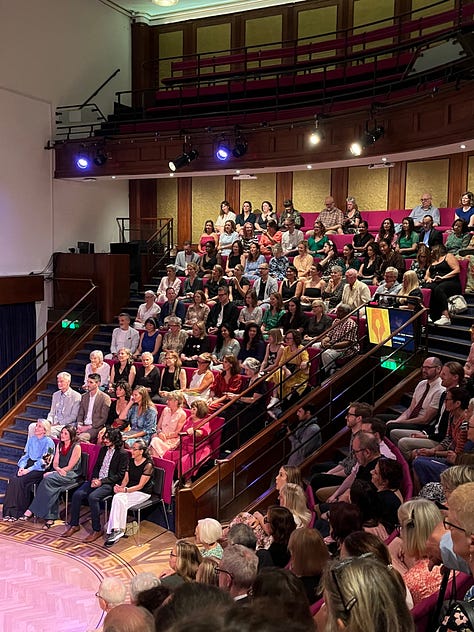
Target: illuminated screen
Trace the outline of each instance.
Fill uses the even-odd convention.
[[[412,310],[402,310],[393,308],[375,307],[366,307],[366,313],[369,342],[373,344],[379,344],[393,332],[395,331],[410,319],[413,315]],[[383,345],[396,348],[405,345],[403,349],[410,352],[415,351],[413,322],[395,336]]]

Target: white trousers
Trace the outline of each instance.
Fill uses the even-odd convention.
[[[138,491],[127,493],[116,493],[113,497],[108,521],[106,530],[108,534],[115,530],[125,530],[127,521],[127,512],[129,507],[140,503],[150,498],[151,495]]]

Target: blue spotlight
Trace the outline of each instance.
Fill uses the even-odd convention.
[[[230,148],[223,144],[219,144],[219,145],[216,151],[216,158],[221,161],[225,161],[229,159],[231,152]]]
[[[82,170],[86,170],[90,167],[90,163],[88,157],[82,154],[77,156],[75,161],[76,167]]]

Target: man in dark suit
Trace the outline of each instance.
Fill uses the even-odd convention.
[[[111,401],[110,397],[99,389],[101,381],[100,375],[96,373],[91,373],[87,379],[87,386],[88,392],[83,395],[81,399],[77,420],[77,433],[80,440],[95,443],[99,432],[105,425],[108,417]]]
[[[237,329],[237,322],[239,314],[238,308],[234,303],[229,300],[229,289],[226,285],[218,288],[218,301],[210,310],[207,321],[208,333],[213,334],[217,333],[218,327],[223,323],[225,323],[233,330]]]
[[[160,327],[167,326],[166,319],[171,316],[175,316],[181,318],[181,321],[184,322],[186,313],[186,308],[183,302],[178,300],[175,290],[171,287],[167,287],[166,293],[167,301],[162,305],[160,314],[158,315],[157,320]]]
[[[248,593],[257,576],[258,562],[258,558],[256,554],[246,547],[239,544],[234,544],[226,547],[218,566],[219,588],[230,594],[239,605],[243,605],[249,602],[249,597]]]
[[[85,538],[83,542],[92,543],[104,534],[100,524],[100,502],[105,498],[113,494],[114,485],[122,482],[128,465],[129,457],[128,453],[123,447],[122,435],[118,429],[110,429],[105,432],[102,440],[103,446],[100,450],[97,460],[94,466],[91,481],[86,481],[73,495],[71,505],[71,518],[69,527],[62,537],[69,537],[80,530],[79,523],[81,505],[87,498],[91,513],[92,533]]]
[[[429,247],[430,249],[434,246],[443,244],[443,237],[442,233],[434,228],[433,221],[433,217],[430,215],[424,215],[422,222],[422,229],[420,232],[419,243],[423,243]]]

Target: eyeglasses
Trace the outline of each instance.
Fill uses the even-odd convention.
[[[357,415],[349,411],[346,414],[346,418],[349,417],[356,417]]]
[[[443,520],[443,525],[446,530],[454,529],[462,532],[467,535],[467,534],[466,530],[461,527],[450,522],[445,518]]]
[[[264,524],[269,524],[269,518],[266,516],[264,516],[263,520]]]
[[[348,614],[357,602],[357,598],[355,596],[346,601],[341,589],[339,582],[338,575],[346,566],[352,563],[353,558],[346,558],[340,562],[335,566],[331,570],[331,575],[345,612]]]
[[[177,557],[177,556],[171,549],[169,554],[170,556],[171,557]]]
[[[99,591],[98,590],[95,594],[95,597],[100,598],[102,598]]]
[[[432,199],[430,198],[421,198],[420,201],[429,201]]]
[[[218,575],[221,573],[227,575],[233,580],[234,580],[234,578],[233,574],[226,570],[216,566],[215,568],[214,566],[214,572],[217,576]]]
[[[365,451],[367,449],[361,449],[357,450],[353,449],[352,452],[355,454]]]

